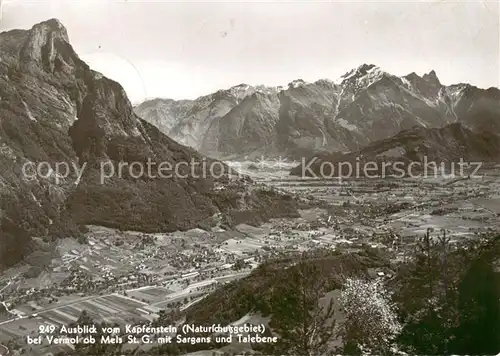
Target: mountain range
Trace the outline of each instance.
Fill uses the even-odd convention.
[[[134,108],[136,113],[171,137],[210,156],[228,159],[245,157],[282,156],[295,159],[320,153],[356,151],[374,142],[392,137],[402,131],[418,127],[432,129],[458,122],[471,131],[487,131],[500,134],[500,92],[497,88],[481,89],[469,84],[443,85],[434,71],[420,76],[414,73],[399,77],[388,73],[373,64],[364,64],[349,71],[335,81],[325,79],[310,83],[295,79],[286,87],[253,86],[242,84],[191,100],[154,99],[146,101]]]
[[[297,214],[292,198],[254,188],[252,182],[244,177],[235,177],[227,166],[219,163],[217,175],[206,174],[204,166],[196,165],[194,175],[190,162],[207,162],[207,166],[213,162],[192,149],[176,142],[136,115],[124,90],[120,85],[92,69],[78,57],[70,43],[66,28],[55,18],[35,25],[30,30],[14,30],[0,33],[0,266],[12,265],[31,252],[34,237],[48,239],[81,235],[87,225],[92,224],[138,231],[171,231],[213,226],[218,218],[229,227],[234,220],[255,222],[273,216]],[[170,179],[140,172],[151,162],[178,168]],[[119,171],[119,165],[125,163],[125,170]],[[102,172],[106,173],[107,179],[102,180]],[[109,174],[113,166],[116,174]],[[56,171],[65,164],[65,170]]]

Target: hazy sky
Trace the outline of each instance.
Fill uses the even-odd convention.
[[[364,63],[372,63],[393,74],[404,75],[413,71],[421,75],[434,69],[444,84],[467,82],[482,87],[499,86],[499,6],[497,1],[368,1],[344,2],[328,1],[204,2],[80,0],[3,0],[2,30],[14,28],[29,28],[35,23],[54,17],[59,18],[67,28],[72,43],[78,54],[94,68],[122,84],[133,102],[137,103],[147,97],[192,98],[240,83],[282,85],[299,78],[309,81],[325,78],[335,79],[350,69]]]

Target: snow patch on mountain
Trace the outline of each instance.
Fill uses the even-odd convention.
[[[306,82],[305,81],[301,79],[297,79],[289,83],[289,88],[298,88],[306,84]]]
[[[340,83],[344,85],[348,83],[352,84],[356,84],[356,87],[367,87],[377,81],[382,77],[384,73],[381,68],[372,64],[368,65],[364,64],[348,72],[341,77],[342,81]]]
[[[407,78],[403,77],[400,78],[403,84],[407,90],[411,91],[412,89],[411,83],[409,82]]]
[[[406,154],[406,150],[403,147],[399,146],[400,147],[395,147],[387,150],[376,155],[376,157],[383,157],[381,156],[390,157],[400,157],[405,155]]]
[[[336,121],[340,126],[350,131],[358,131],[358,127],[356,125],[350,124],[344,119],[342,118],[338,118]]]
[[[22,101],[28,117],[31,121],[36,122],[38,121],[33,115],[26,102],[24,101]]]
[[[229,93],[233,96],[239,101],[243,100],[246,96],[251,95],[255,90],[255,88],[247,84],[240,84],[229,89]]]

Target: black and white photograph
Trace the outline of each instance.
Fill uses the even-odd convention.
[[[0,356],[169,356],[500,355],[500,0],[363,0],[257,0],[253,1],[133,0],[0,0]]]

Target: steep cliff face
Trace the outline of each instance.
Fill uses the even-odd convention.
[[[216,213],[229,213],[240,208],[266,211],[269,201],[251,197],[243,207],[238,196],[247,189],[241,179],[229,179],[227,167],[204,157],[192,149],[179,144],[136,115],[122,87],[117,83],[92,70],[77,55],[70,44],[66,30],[59,21],[53,19],[36,25],[28,31],[17,30],[0,33],[0,265],[13,264],[30,251],[30,236],[77,236],[83,224],[97,224],[141,231],[167,231],[192,228],[204,223]],[[277,200],[284,199],[288,202],[287,211],[294,214],[293,203],[286,197],[275,196]],[[222,182],[229,187],[223,190],[213,188]],[[165,168],[159,173],[160,164]],[[263,219],[270,215],[261,214]]]
[[[136,113],[173,137],[212,156],[231,158],[237,155],[283,155],[295,158],[324,151],[337,151],[344,152],[356,150],[372,142],[393,136],[402,130],[408,130],[415,126],[431,128],[442,127],[458,121],[473,130],[493,129],[500,134],[500,90],[492,88],[485,91],[466,84],[442,86],[434,70],[420,77],[414,73],[401,77],[389,74],[372,64],[364,64],[348,72],[336,81],[322,80],[312,83],[296,80],[290,83],[287,88],[259,87],[241,85],[191,101],[177,101],[158,99],[146,102],[136,107]],[[247,128],[249,133],[239,130],[243,127]],[[236,146],[228,142],[239,142]]]
[[[217,155],[219,151],[226,154],[231,152],[237,155],[243,155],[249,152],[257,152],[263,147],[268,147],[273,144],[273,141],[276,135],[276,124],[279,118],[277,114],[277,110],[279,106],[279,101],[278,97],[275,93],[269,94],[256,92],[246,97],[236,106],[225,115],[215,120],[203,136],[201,151],[206,152],[212,155]]]

